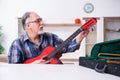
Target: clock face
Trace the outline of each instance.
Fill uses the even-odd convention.
[[[86,3],[84,6],[84,10],[86,13],[90,13],[94,10],[94,6],[90,3]]]

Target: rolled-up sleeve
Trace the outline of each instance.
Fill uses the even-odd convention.
[[[63,53],[69,52],[73,52],[79,49],[80,47],[81,46],[77,44],[76,39],[75,39],[72,41],[66,46],[65,47],[63,50]]]
[[[59,52],[61,53],[74,52],[74,51],[79,49],[80,47],[81,46],[77,44],[76,39],[75,39],[71,41],[63,47],[63,49]],[[54,39],[53,40],[55,45],[53,46],[58,47],[58,45],[65,45],[63,43],[65,42],[60,38],[58,36],[54,35]]]

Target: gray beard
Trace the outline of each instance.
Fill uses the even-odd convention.
[[[38,33],[39,35],[44,34],[44,31],[39,31]]]

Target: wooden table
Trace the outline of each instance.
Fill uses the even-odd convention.
[[[77,64],[68,64],[60,65],[44,64],[6,64],[0,63],[0,80],[120,80],[120,77],[116,76],[110,74],[100,73],[97,72],[92,69],[91,69],[84,67],[80,66]]]

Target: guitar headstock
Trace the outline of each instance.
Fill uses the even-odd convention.
[[[93,25],[97,22],[96,18],[92,18],[88,20],[82,27],[83,30],[87,30]]]

